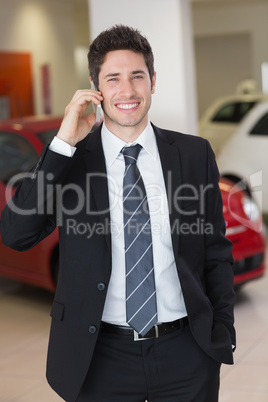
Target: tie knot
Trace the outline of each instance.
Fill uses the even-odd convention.
[[[128,166],[126,165],[136,164],[139,153],[141,149],[142,148],[140,144],[136,144],[136,145],[123,148],[122,151],[121,151],[124,157],[125,161],[125,165]]]

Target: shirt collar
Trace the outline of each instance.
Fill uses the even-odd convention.
[[[127,143],[110,132],[106,126],[104,121],[102,128],[101,133],[102,144],[107,165],[110,166],[114,163],[117,158],[123,158],[121,151],[123,147],[128,146],[139,143],[142,147],[141,152],[145,151],[155,159],[159,158],[158,157],[158,153],[156,141],[154,131],[150,122],[149,121],[145,129],[135,141],[134,143]]]

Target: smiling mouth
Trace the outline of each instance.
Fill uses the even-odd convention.
[[[124,103],[120,104],[116,104],[116,107],[120,109],[128,110],[136,108],[139,104],[140,103],[133,103],[129,104]]]

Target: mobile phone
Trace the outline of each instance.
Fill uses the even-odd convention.
[[[96,123],[99,123],[101,118],[102,108],[101,110],[101,105],[96,105],[96,104],[92,102],[93,108],[96,118]],[[92,81],[91,87],[93,90],[97,90],[95,86]]]

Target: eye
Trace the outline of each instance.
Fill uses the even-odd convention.
[[[141,75],[136,75],[132,78],[135,79],[141,79],[144,77]]]

